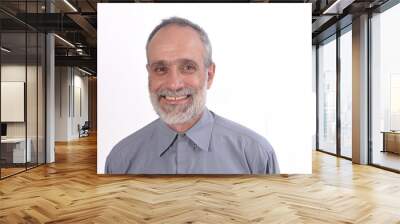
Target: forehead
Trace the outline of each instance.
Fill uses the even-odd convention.
[[[199,35],[194,29],[188,26],[168,25],[168,26],[161,28],[153,37],[149,43],[148,48],[148,56],[149,62],[153,62],[159,60],[170,61],[184,58],[193,60],[198,61],[203,59],[204,47]]]

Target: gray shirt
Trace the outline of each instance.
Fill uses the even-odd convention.
[[[207,109],[205,109],[199,121],[185,133],[178,133],[169,128],[162,120],[158,119],[120,141],[112,150],[106,159],[105,173],[110,174],[275,174],[279,173],[279,167],[275,153],[272,147],[266,139],[253,131],[229,120],[219,116]]]

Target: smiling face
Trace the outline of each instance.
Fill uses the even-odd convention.
[[[205,106],[206,96],[206,91],[211,86],[215,70],[215,64],[206,67],[204,62],[205,54],[205,48],[197,32],[188,26],[169,25],[160,29],[153,37],[148,46],[148,63],[147,68],[149,76],[149,89],[151,101],[156,112],[167,124],[182,124],[191,120],[200,115]]]

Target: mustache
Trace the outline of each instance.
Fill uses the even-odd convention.
[[[163,89],[158,90],[156,93],[158,97],[167,97],[165,96],[172,97],[179,97],[183,96],[192,95],[196,93],[196,90],[192,88],[186,87],[187,88],[176,89],[178,90]]]

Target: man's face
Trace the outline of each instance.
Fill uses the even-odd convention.
[[[159,30],[154,36],[148,46],[148,63],[147,68],[149,76],[149,88],[151,101],[155,110],[164,121],[169,124],[178,124],[186,122],[198,115],[203,111],[205,105],[207,89],[211,86],[215,70],[214,63],[207,68],[204,63],[205,49],[201,40],[197,32],[191,28],[174,25],[169,25]]]

